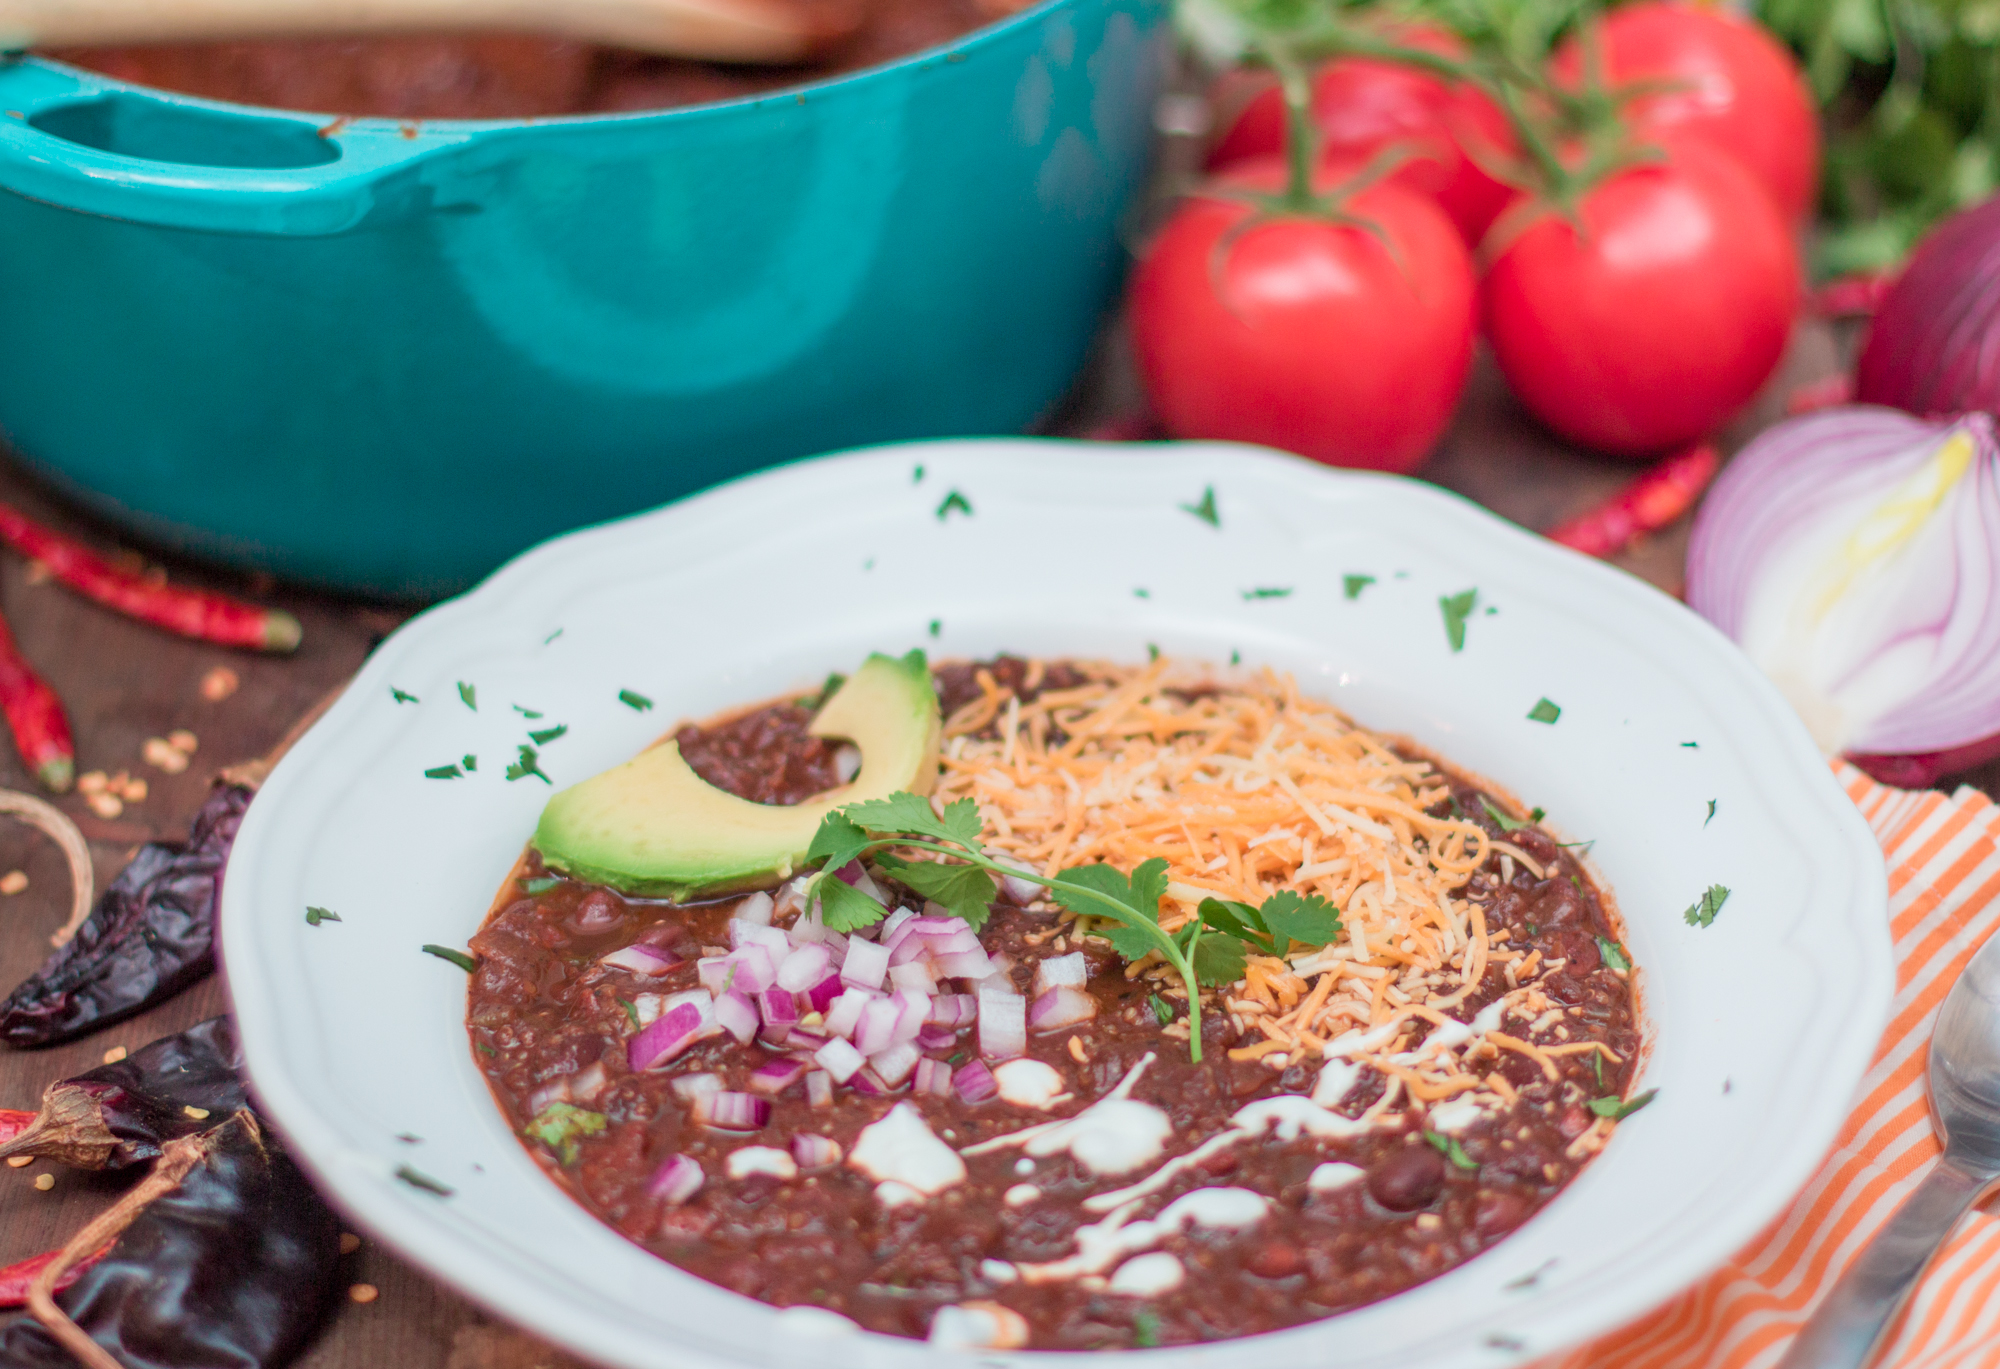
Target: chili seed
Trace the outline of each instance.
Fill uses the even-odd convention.
[[[339,1238],[339,1249],[342,1254],[351,1254],[361,1246],[361,1239],[356,1233],[342,1232]]]
[[[52,578],[52,572],[46,562],[38,560],[30,560],[26,569],[25,580],[28,585],[37,585],[45,583]]]
[[[169,733],[166,739],[172,747],[186,755],[193,755],[198,749],[198,736],[189,729],[175,729]]]
[[[230,668],[217,666],[204,675],[200,684],[200,692],[203,698],[210,702],[220,702],[236,692],[240,684],[239,676]]]
[[[85,772],[76,779],[76,790],[86,796],[93,796],[104,791],[108,780],[106,773],[100,770]]]
[[[195,1120],[205,1120],[211,1115],[209,1110],[192,1105],[185,1105],[183,1111],[187,1116]]]
[[[28,876],[21,870],[15,869],[0,877],[0,894],[11,896],[23,892],[29,885]]]
[[[99,792],[88,796],[87,802],[92,811],[101,818],[112,819],[121,815],[124,807],[122,800],[116,796],[107,792]]]
[[[48,1172],[44,1172],[35,1177],[34,1185],[37,1190],[46,1192],[52,1190],[55,1185],[55,1176]]]
[[[6,1163],[12,1168],[21,1168],[33,1163],[35,1157],[28,1155],[14,1155],[6,1158]]]
[[[365,1304],[374,1301],[380,1295],[377,1287],[371,1284],[363,1283],[357,1283],[349,1288],[349,1297],[354,1303]]]
[[[178,774],[185,770],[189,763],[187,755],[164,738],[152,737],[147,739],[142,748],[142,757],[147,763],[168,774]]]
[[[123,1045],[111,1048],[105,1052],[102,1058],[104,1064],[114,1064],[126,1059],[129,1052]]]

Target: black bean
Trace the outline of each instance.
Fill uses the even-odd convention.
[[[1412,1145],[1392,1154],[1375,1164],[1368,1173],[1366,1183],[1370,1195],[1383,1207],[1392,1211],[1414,1211],[1430,1204],[1442,1190],[1446,1179],[1443,1160],[1437,1151],[1426,1145]]]

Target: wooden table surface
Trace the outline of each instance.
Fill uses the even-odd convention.
[[[143,840],[182,838],[216,768],[262,755],[308,708],[349,679],[376,642],[409,615],[406,607],[345,601],[248,583],[240,576],[174,564],[175,580],[252,593],[295,612],[304,624],[304,646],[291,658],[270,659],[189,643],[125,621],[51,583],[33,583],[19,557],[0,554],[0,605],[25,651],[67,703],[77,736],[80,770],[128,771],[147,779],[149,795],[111,821],[93,814],[75,794],[61,801],[91,841],[101,889]],[[367,1303],[341,1296],[301,1365],[313,1369],[569,1369],[578,1362],[514,1331],[370,1241],[346,1259],[343,1284],[372,1286],[380,1295]],[[1595,502],[1631,475],[1631,467],[1566,449],[1526,420],[1482,361],[1458,421],[1424,474],[1531,528],[1545,528]],[[40,964],[69,903],[64,861],[51,843],[23,827],[0,826],[0,871],[24,870],[28,890],[0,902],[0,983],[14,985]],[[214,977],[161,1008],[67,1046],[32,1053],[0,1049],[0,1106],[34,1107],[45,1083],[97,1065],[112,1046],[134,1047],[224,1010],[227,995]],[[107,1203],[116,1183],[40,1164],[0,1170],[0,1263],[58,1245]],[[1835,370],[1838,340],[1823,326],[1807,325],[1763,401],[1728,436],[1737,441],[1772,418],[1792,386]],[[0,498],[109,547],[117,540],[0,459]],[[1080,432],[1131,397],[1114,345],[1097,365],[1098,382],[1053,426]],[[1687,529],[1682,524],[1622,555],[1619,564],[1665,588],[1679,589]],[[167,776],[141,761],[143,742],[181,727],[199,736],[195,764],[179,776]],[[200,682],[216,666],[237,672],[239,691],[219,703],[203,698]],[[0,741],[0,786],[31,789],[13,748]],[[1994,791],[2000,766],[1973,777]],[[54,1189],[37,1191],[34,1179],[53,1171]]]

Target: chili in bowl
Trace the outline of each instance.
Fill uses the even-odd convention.
[[[1338,1365],[1481,1365],[1560,1350],[1668,1298],[1763,1225],[1817,1164],[1872,1047],[1887,986],[1880,856],[1791,715],[1730,646],[1671,600],[1427,488],[1207,443],[1142,451],[998,441],[922,444],[811,462],[546,546],[398,633],[274,774],[247,816],[224,894],[223,945],[253,1081],[300,1156],[360,1222],[478,1300],[583,1353],[613,1364],[921,1366],[963,1350],[991,1363],[1111,1349],[1245,1366],[1277,1353]]]

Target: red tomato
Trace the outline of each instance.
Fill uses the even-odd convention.
[[[1792,233],[1772,202],[1737,163],[1692,140],[1671,146],[1667,161],[1626,169],[1584,194],[1578,207],[1583,233],[1554,211],[1544,211],[1511,237],[1505,218],[1497,231],[1506,242],[1486,274],[1483,302],[1486,332],[1515,395],[1551,428],[1582,443],[1617,453],[1644,453],[1707,436],[1759,389],[1780,360],[1800,298],[1800,271]]]
[[[1276,446],[1339,466],[1407,472],[1423,459],[1451,417],[1471,362],[1477,290],[1468,254],[1448,218],[1428,199],[1394,183],[1379,183],[1353,196],[1346,212],[1371,227],[1300,216],[1277,217],[1224,238],[1255,211],[1238,200],[1194,197],[1177,210],[1137,266],[1131,293],[1131,324],[1139,368],[1155,411],[1168,431],[1179,437],[1237,440]],[[1224,185],[1274,190],[1283,183],[1282,167],[1269,158],[1225,175]]]
[[[1739,160],[1771,193],[1789,219],[1802,220],[1814,206],[1819,182],[1820,133],[1816,106],[1800,66],[1785,47],[1764,28],[1721,7],[1644,0],[1610,11],[1601,21],[1600,40],[1606,82],[1613,87],[1641,81],[1678,83],[1679,89],[1636,99],[1627,112],[1638,132],[1698,137]],[[1558,80],[1574,86],[1581,74],[1581,52],[1572,39],[1554,57],[1551,70]]]
[[[1395,178],[1437,200],[1469,243],[1476,244],[1514,191],[1485,172],[1477,157],[1491,162],[1510,156],[1514,143],[1503,113],[1483,94],[1406,66],[1351,57],[1326,64],[1315,76],[1313,108],[1328,160],[1363,162],[1394,142],[1408,144],[1413,156]],[[1266,85],[1248,102],[1209,155],[1208,168],[1216,170],[1250,158],[1282,153],[1286,144],[1286,112],[1277,86]],[[1457,51],[1454,40],[1435,30],[1415,29],[1399,35],[1402,42],[1447,56]]]

